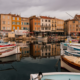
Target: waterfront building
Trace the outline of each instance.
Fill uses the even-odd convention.
[[[68,19],[70,20],[66,20],[65,23],[65,35],[73,35],[71,36],[79,35],[80,29],[79,25],[80,27],[79,22],[79,21],[75,19]]]
[[[11,31],[12,27],[12,25],[11,14],[0,14],[0,30],[3,31]]]
[[[64,35],[64,20],[56,18],[52,18],[51,21],[51,33],[54,34],[60,35]]]
[[[12,14],[11,13],[12,19],[12,31],[19,30],[21,30],[21,19],[20,15]]]
[[[21,17],[21,30],[27,30],[29,32],[30,31],[29,18]]]
[[[30,19],[30,32],[34,32],[34,35],[37,36],[39,35],[41,29],[40,26],[40,18],[39,18],[35,16],[31,16]]]
[[[76,36],[80,35],[80,15],[75,15],[73,19],[71,19],[65,20],[65,35],[69,35],[73,36],[77,35]]]
[[[40,16],[40,23],[42,35],[42,36],[46,35],[45,36],[50,34],[51,30],[51,18],[46,16]]]

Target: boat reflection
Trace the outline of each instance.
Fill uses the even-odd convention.
[[[7,57],[1,58],[0,59],[0,63],[6,63],[10,62],[19,61],[22,59],[20,58],[27,57],[31,57],[35,59],[37,58],[35,57],[41,58],[45,58],[49,57],[47,58],[54,57],[55,59],[55,56],[60,56],[60,44],[58,43],[50,43],[46,42],[48,43],[43,42],[39,42],[35,41],[34,42],[29,44],[25,41],[24,43],[17,43],[17,46],[20,47],[20,53],[15,54]]]

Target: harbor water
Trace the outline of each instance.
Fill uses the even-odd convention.
[[[45,73],[46,72],[64,72],[67,70],[61,69],[60,62],[60,43],[45,42],[31,41],[25,41],[19,42],[18,40],[17,44],[17,48],[19,45],[21,48],[21,53],[18,53],[7,57],[1,58],[0,59],[0,79],[3,80],[29,80],[30,78],[30,74],[33,74],[41,72]]]

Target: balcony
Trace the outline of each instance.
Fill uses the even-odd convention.
[[[41,27],[51,27],[51,25],[41,25]]]

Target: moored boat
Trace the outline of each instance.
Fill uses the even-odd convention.
[[[52,72],[48,73],[44,73],[40,74],[41,73],[37,74],[30,74],[30,80],[79,80],[80,78],[80,73],[76,73],[64,72]]]
[[[80,72],[80,57],[70,56],[61,56],[61,67],[66,69],[71,72]]]
[[[15,48],[10,49],[0,52],[0,57],[4,57],[12,55],[17,53],[17,47],[13,47]]]

